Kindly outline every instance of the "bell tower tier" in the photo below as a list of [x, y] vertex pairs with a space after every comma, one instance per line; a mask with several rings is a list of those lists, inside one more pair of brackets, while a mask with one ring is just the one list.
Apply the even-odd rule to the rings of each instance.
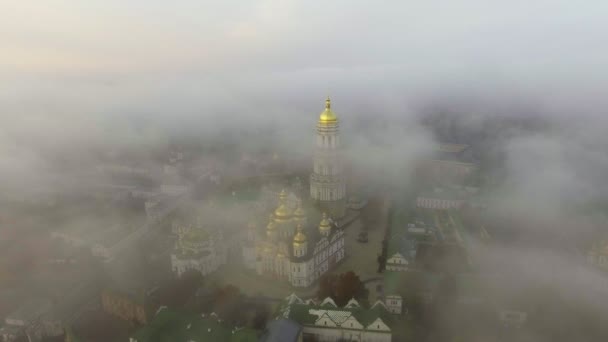
[[339, 125], [337, 117], [331, 109], [331, 103], [328, 97], [326, 101], [325, 110], [321, 113], [316, 129], [316, 137], [315, 150], [313, 156], [313, 171], [310, 177], [310, 194], [312, 199], [317, 202], [321, 209], [329, 213], [332, 218], [342, 218], [345, 214], [345, 199], [346, 195], [345, 182], [342, 173], [342, 165], [340, 152], [339, 131]]

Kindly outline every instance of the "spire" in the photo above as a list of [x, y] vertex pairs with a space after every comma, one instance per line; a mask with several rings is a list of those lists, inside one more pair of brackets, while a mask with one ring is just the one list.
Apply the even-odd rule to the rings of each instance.
[[337, 122], [337, 118], [335, 114], [331, 109], [331, 101], [329, 97], [328, 96], [325, 102], [325, 107], [324, 111], [320, 114], [319, 120], [319, 124], [331, 124]]

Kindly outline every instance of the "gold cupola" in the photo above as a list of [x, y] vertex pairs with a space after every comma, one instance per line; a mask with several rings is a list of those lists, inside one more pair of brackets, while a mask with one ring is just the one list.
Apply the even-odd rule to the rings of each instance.
[[270, 213], [269, 222], [266, 228], [266, 234], [268, 238], [273, 238], [276, 236], [277, 230], [277, 226], [273, 219], [273, 215], [271, 214]]
[[331, 224], [328, 218], [326, 213], [323, 213], [321, 223], [320, 221], [319, 227], [319, 231], [323, 236], [327, 236], [331, 230]]
[[294, 236], [293, 241], [294, 246], [297, 245], [299, 245], [304, 243], [307, 241], [307, 237], [306, 236], [303, 232], [303, 226], [300, 224], [298, 224], [297, 228], [297, 232]]
[[294, 236], [293, 239], [293, 255], [296, 257], [302, 257], [306, 256], [307, 252], [307, 238], [303, 231], [303, 226], [299, 223], [297, 227], [297, 232]]
[[294, 218], [295, 219], [299, 221], [297, 222], [301, 222], [306, 219], [306, 213], [302, 207], [301, 199], [298, 203], [297, 207], [293, 214]]
[[279, 196], [279, 204], [277, 208], [275, 209], [274, 214], [274, 220], [277, 222], [282, 222], [289, 221], [291, 218], [292, 214], [292, 210], [288, 207], [286, 203], [287, 197], [287, 193], [284, 188], [280, 193]]
[[335, 114], [331, 109], [331, 101], [329, 97], [328, 96], [325, 102], [325, 109], [320, 115], [319, 120], [319, 124], [330, 124], [337, 123], [338, 120], [336, 115]]

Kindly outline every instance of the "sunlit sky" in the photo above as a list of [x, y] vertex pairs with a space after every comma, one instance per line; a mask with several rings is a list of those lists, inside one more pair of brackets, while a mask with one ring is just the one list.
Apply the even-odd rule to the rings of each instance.
[[195, 70], [266, 69], [277, 71], [317, 68], [367, 68], [388, 66], [414, 68], [433, 66], [444, 71], [475, 66], [479, 70], [497, 68], [511, 72], [534, 69], [541, 73], [545, 70], [566, 72], [560, 68], [582, 68], [581, 72], [600, 65], [608, 56], [605, 40], [608, 29], [608, 5], [603, 1], [488, 1], [474, 0], [452, 1], [300, 1], [278, 0], [248, 1], [127, 1], [65, 0], [29, 1], [1, 0], [0, 5], [0, 30], [2, 50], [0, 67], [3, 72], [174, 72]]

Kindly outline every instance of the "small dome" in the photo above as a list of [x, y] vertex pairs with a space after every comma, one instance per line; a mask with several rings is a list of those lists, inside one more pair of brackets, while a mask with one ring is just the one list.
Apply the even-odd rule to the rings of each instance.
[[277, 258], [285, 258], [286, 256], [282, 249], [283, 248], [279, 248], [277, 252]]
[[319, 231], [322, 233], [326, 233], [330, 231], [331, 229], [331, 224], [328, 218], [326, 213], [323, 213], [322, 219], [319, 225]]
[[293, 241], [294, 245], [298, 245], [306, 242], [307, 241], [307, 237], [306, 236], [303, 232], [303, 228], [301, 224], [300, 223], [297, 227], [297, 232], [294, 236]]
[[604, 240], [600, 241], [600, 249], [599, 254], [603, 255], [608, 256], [608, 241]]
[[325, 124], [336, 123], [338, 119], [334, 112], [331, 109], [331, 102], [329, 98], [329, 96], [326, 100], [325, 110], [320, 114], [319, 120], [319, 124]]
[[297, 207], [293, 214], [295, 218], [302, 219], [306, 217], [306, 213], [302, 207], [300, 202]]
[[275, 209], [274, 214], [274, 219], [277, 221], [283, 221], [291, 219], [292, 211], [287, 205], [286, 202], [287, 196], [287, 192], [283, 189], [279, 195], [279, 206]]
[[267, 226], [266, 229], [268, 231], [272, 231], [276, 230], [276, 223], [274, 221], [270, 221]]
[[266, 254], [270, 254], [274, 251], [273, 250], [272, 246], [267, 244], [263, 249], [263, 252]]

